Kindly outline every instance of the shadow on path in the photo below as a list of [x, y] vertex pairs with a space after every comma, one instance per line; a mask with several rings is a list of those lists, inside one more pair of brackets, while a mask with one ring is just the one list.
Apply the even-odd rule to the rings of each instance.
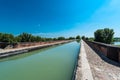
[[101, 59], [110, 64], [115, 66], [120, 67], [120, 63], [112, 60], [103, 55], [104, 54], [99, 51], [95, 49], [91, 46], [84, 42], [84, 44], [88, 46], [94, 51], [95, 51], [95, 53], [99, 56], [100, 56]]

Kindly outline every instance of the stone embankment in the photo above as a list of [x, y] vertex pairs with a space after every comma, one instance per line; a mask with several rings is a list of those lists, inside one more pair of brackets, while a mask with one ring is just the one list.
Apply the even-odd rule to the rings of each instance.
[[[98, 52], [95, 52], [86, 42], [82, 41], [81, 44], [81, 50], [79, 56], [78, 62], [78, 66], [77, 68], [75, 80], [120, 80], [120, 63], [114, 61], [108, 58], [103, 54]], [[85, 59], [86, 57], [86, 61]]]
[[23, 47], [18, 48], [8, 49], [2, 50], [4, 49], [0, 50], [0, 58], [3, 58], [11, 56], [20, 54], [25, 53], [30, 51], [39, 49], [51, 46], [56, 45], [67, 43], [72, 41], [70, 40], [66, 40], [64, 41], [60, 41], [49, 43], [44, 44], [40, 45], [33, 46]]

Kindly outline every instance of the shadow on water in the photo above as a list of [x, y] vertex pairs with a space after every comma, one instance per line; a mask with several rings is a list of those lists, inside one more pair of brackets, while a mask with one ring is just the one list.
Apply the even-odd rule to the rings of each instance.
[[8, 61], [13, 60], [14, 60], [23, 58], [34, 55], [34, 54], [48, 50], [54, 48], [58, 46], [61, 46], [65, 44], [57, 44], [59, 45], [55, 45], [48, 47], [36, 50], [25, 53], [21, 54], [8, 57], [0, 59], [0, 62], [6, 61], [10, 60]]

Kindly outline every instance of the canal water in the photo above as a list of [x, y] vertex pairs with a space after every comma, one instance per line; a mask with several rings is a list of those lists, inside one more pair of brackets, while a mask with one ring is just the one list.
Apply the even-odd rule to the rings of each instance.
[[120, 45], [120, 42], [114, 42], [114, 45]]
[[73, 73], [78, 54], [79, 52], [80, 44], [76, 42], [70, 42], [72, 43], [62, 44], [64, 45], [55, 46], [48, 48], [43, 49], [34, 51], [24, 54], [19, 55], [12, 57], [7, 58], [0, 60], [0, 80], [72, 80]]

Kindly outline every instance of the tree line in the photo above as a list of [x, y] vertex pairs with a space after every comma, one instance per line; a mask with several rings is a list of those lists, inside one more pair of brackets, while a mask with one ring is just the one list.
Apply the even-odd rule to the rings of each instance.
[[120, 37], [115, 37], [113, 41], [116, 42], [120, 42]]
[[103, 29], [99, 29], [94, 32], [94, 37], [89, 37], [91, 38], [85, 37], [83, 38], [86, 40], [93, 41], [100, 42], [108, 44], [110, 44], [114, 42], [120, 41], [120, 37], [115, 37], [114, 39], [114, 33], [115, 33], [113, 29], [105, 28]]
[[43, 41], [43, 42], [47, 41], [51, 41], [62, 40], [69, 40], [76, 39], [80, 39], [80, 36], [79, 35], [75, 37], [71, 37], [67, 38], [60, 36], [62, 37], [52, 38], [45, 38], [40, 36], [36, 36], [29, 33], [21, 33], [20, 35], [16, 36], [12, 35], [14, 34], [4, 33], [0, 33], [0, 42], [6, 42], [11, 43], [24, 42], [38, 42]]

